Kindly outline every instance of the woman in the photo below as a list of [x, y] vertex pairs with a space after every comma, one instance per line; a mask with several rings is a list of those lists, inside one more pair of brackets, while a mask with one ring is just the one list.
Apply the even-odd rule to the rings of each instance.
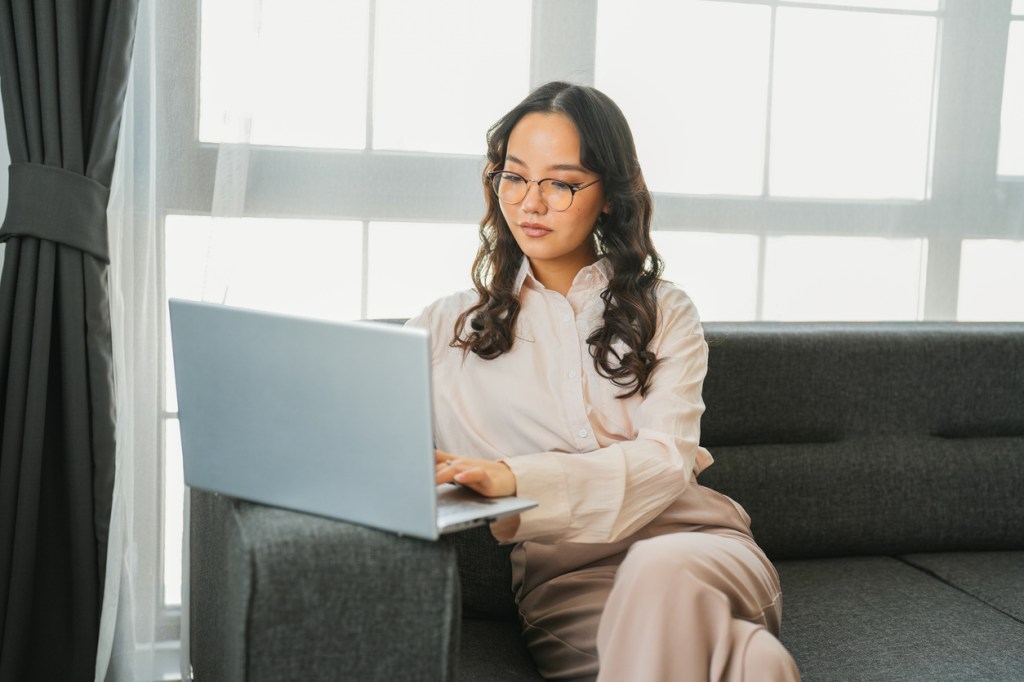
[[594, 88], [556, 82], [539, 87], [488, 131], [487, 213], [480, 225], [481, 244], [473, 269], [475, 289], [438, 300], [408, 324], [428, 328], [432, 336], [436, 426], [438, 483], [457, 482], [488, 496], [517, 495], [540, 502], [537, 508], [491, 524], [499, 541], [517, 543], [512, 554], [514, 585], [525, 640], [541, 674], [550, 679], [649, 680], [748, 679], [798, 679], [797, 667], [777, 639], [782, 599], [776, 572], [751, 537], [748, 515], [734, 501], [697, 484], [696, 475], [713, 461], [699, 443], [702, 384], [707, 364], [707, 347], [695, 307], [683, 291], [659, 278], [663, 265], [650, 239], [652, 201], [638, 165], [632, 135], [619, 108]]

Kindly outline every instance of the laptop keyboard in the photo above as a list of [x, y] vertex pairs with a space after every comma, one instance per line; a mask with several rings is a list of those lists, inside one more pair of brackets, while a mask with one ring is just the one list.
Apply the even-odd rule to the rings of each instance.
[[474, 492], [463, 489], [443, 490], [439, 497], [438, 514], [439, 519], [465, 513], [478, 513], [486, 510], [493, 506], [495, 502]]

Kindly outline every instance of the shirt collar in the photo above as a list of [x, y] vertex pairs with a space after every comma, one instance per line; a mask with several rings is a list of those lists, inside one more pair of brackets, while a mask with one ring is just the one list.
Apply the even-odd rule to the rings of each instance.
[[[574, 279], [572, 288], [581, 287], [598, 287], [602, 289], [608, 285], [613, 274], [612, 266], [605, 256], [594, 263], [581, 269]], [[534, 287], [544, 287], [534, 275], [528, 258], [524, 255], [516, 278], [512, 290], [517, 297], [520, 293], [523, 286]]]
[[513, 291], [516, 296], [520, 294], [522, 286], [530, 281], [529, 287], [534, 283], [539, 284], [533, 274], [528, 257], [524, 255], [522, 259], [521, 265], [513, 286]]

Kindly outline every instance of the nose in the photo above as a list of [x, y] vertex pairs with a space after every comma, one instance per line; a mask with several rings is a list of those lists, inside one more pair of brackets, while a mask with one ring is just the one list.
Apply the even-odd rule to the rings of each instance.
[[527, 213], [543, 213], [546, 209], [546, 205], [542, 199], [540, 185], [534, 181], [530, 181], [527, 187], [527, 191], [526, 195], [520, 204], [523, 210]]

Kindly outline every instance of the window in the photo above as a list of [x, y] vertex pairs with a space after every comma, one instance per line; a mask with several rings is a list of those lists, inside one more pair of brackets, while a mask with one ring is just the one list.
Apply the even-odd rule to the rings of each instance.
[[764, 319], [786, 320], [919, 320], [923, 302], [921, 284], [926, 246], [922, 240], [851, 237], [819, 237], [790, 236], [768, 238], [766, 258]]
[[681, 231], [657, 230], [652, 235], [655, 246], [665, 262], [664, 278], [684, 289], [694, 301], [702, 318], [706, 320], [749, 320], [758, 318], [758, 293], [760, 277], [759, 257], [762, 239], [755, 235]]
[[[622, 108], [633, 130], [642, 167], [652, 191], [699, 194], [761, 195], [762, 191], [768, 94], [771, 12], [766, 6], [718, 2], [700, 3], [691, 2], [665, 3], [653, 0], [631, 3], [602, 1], [598, 3], [595, 85], [610, 95]], [[622, 40], [623, 35], [636, 36], [636, 41]]]
[[[514, 106], [529, 90], [529, 50], [530, 38], [531, 8], [529, 3], [483, 3], [476, 0], [448, 1], [440, 8], [436, 3], [377, 0], [374, 67], [374, 148], [482, 155], [485, 151], [484, 133], [500, 114]], [[501, 26], [502, 39], [496, 42], [493, 32], [482, 27]]]
[[[338, 2], [331, 0], [231, 0], [224, 2], [203, 2], [200, 89], [200, 139], [209, 142], [231, 142], [319, 148], [405, 150], [445, 153], [483, 154], [484, 133], [497, 113], [512, 107], [529, 89], [529, 55], [495, 45], [491, 34], [478, 28], [500, 24], [506, 42], [529, 45], [531, 13], [529, 4], [512, 13], [506, 7], [467, 0], [449, 0], [443, 9], [429, 3], [376, 0], [371, 7], [369, 0]], [[451, 88], [450, 83], [473, 84], [469, 87]]]
[[[618, 100], [633, 123], [641, 160], [653, 190], [691, 194], [870, 199], [925, 199], [929, 169], [938, 14], [935, 2], [803, 3], [659, 2], [625, 3], [603, 0], [599, 5], [595, 83]], [[854, 5], [916, 11], [912, 14], [816, 7], [807, 5]], [[638, 35], [637, 42], [622, 40], [622, 35]]]
[[998, 173], [1003, 176], [1024, 176], [1024, 1], [1015, 0], [1012, 10], [1014, 17], [1010, 24], [1001, 110]]
[[265, 0], [259, 4], [244, 0], [201, 2], [200, 140], [208, 142], [245, 142], [313, 147], [363, 149], [366, 139], [369, 2], [365, 0], [341, 3], [328, 0]]
[[1024, 289], [1024, 240], [963, 240], [959, 286], [958, 319], [964, 321], [1017, 321], [1024, 320], [1024, 298], [1020, 294]]
[[900, 15], [807, 8], [783, 7], [777, 10], [772, 101], [769, 188], [772, 196], [868, 199], [925, 199], [927, 183], [937, 20], [934, 16]]
[[[469, 264], [473, 262], [477, 249], [477, 226], [470, 224], [447, 224], [389, 223], [371, 223], [369, 231], [368, 281], [367, 288], [368, 297], [366, 317], [380, 319], [410, 317], [435, 300], [450, 293], [472, 287]], [[399, 250], [394, 245], [403, 245]]]

